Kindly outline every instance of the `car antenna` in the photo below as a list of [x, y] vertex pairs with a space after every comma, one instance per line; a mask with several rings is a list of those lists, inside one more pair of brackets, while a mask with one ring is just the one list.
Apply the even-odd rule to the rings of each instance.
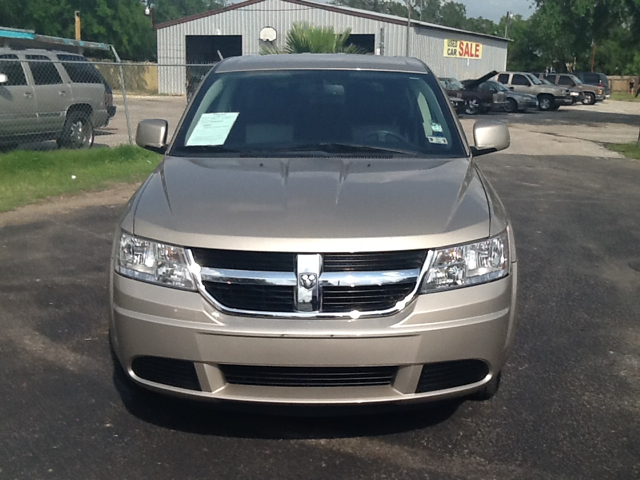
[[221, 61], [225, 59], [224, 58], [220, 51], [221, 50], [217, 50], [218, 55]]

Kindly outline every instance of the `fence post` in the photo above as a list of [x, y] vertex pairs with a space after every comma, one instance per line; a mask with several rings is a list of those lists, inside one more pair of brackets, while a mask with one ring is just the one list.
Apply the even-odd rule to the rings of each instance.
[[127, 99], [125, 82], [123, 73], [122, 64], [121, 60], [117, 53], [115, 49], [112, 44], [111, 48], [115, 58], [118, 64], [119, 70], [119, 74], [123, 96], [123, 100], [124, 104], [129, 144], [133, 144], [132, 134], [131, 130], [129, 112]]

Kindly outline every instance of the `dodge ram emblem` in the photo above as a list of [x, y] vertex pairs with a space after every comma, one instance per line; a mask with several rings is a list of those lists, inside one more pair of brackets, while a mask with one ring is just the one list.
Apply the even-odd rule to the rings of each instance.
[[317, 275], [313, 273], [303, 273], [299, 275], [300, 284], [304, 287], [304, 288], [309, 290], [313, 288], [316, 284], [317, 280]]

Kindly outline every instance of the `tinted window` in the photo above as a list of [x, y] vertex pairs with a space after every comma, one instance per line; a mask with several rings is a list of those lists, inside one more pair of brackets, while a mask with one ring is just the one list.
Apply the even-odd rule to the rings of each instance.
[[433, 75], [366, 71], [295, 70], [289, 71], [214, 73], [207, 78], [186, 116], [171, 153], [175, 155], [222, 155], [246, 151], [259, 155], [310, 152], [316, 155], [318, 150], [329, 155], [369, 155], [377, 149], [391, 149], [421, 156], [465, 156], [465, 151], [447, 100]]
[[478, 86], [478, 90], [482, 91], [491, 92], [496, 92], [496, 88], [494, 87], [490, 84], [486, 82], [483, 83]]
[[530, 86], [531, 84], [529, 80], [523, 75], [519, 74], [514, 74], [513, 76], [512, 83], [513, 85]]
[[500, 74], [498, 77], [498, 82], [505, 84], [508, 84], [509, 82], [509, 74]]
[[94, 65], [90, 63], [85, 57], [77, 55], [70, 55], [60, 54], [56, 57], [61, 60], [64, 68], [72, 82], [77, 83], [95, 83], [99, 84], [105, 81]]
[[27, 83], [23, 68], [16, 55], [6, 54], [0, 56], [0, 73], [4, 73], [8, 78], [8, 82], [1, 85], [0, 86], [8, 86], [27, 85]]
[[566, 76], [560, 76], [559, 79], [558, 84], [568, 86], [574, 86], [574, 83], [570, 77]]
[[63, 82], [55, 66], [48, 57], [41, 55], [26, 55], [34, 80], [35, 85], [44, 85], [59, 84]]
[[544, 79], [545, 79], [551, 83], [555, 84], [556, 82], [556, 75], [551, 74], [549, 75], [545, 75]]
[[600, 78], [598, 74], [592, 73], [586, 73], [584, 74], [583, 75], [584, 81], [585, 83], [596, 84], [600, 81]]

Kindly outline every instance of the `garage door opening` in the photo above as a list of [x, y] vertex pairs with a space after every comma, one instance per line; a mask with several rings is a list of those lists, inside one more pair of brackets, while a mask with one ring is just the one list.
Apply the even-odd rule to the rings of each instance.
[[[212, 65], [220, 61], [221, 57], [226, 58], [242, 55], [242, 35], [220, 35], [186, 36], [186, 37], [186, 60], [188, 65], [199, 64]], [[188, 93], [193, 90], [202, 79], [207, 74], [211, 67], [205, 66], [187, 66], [186, 78], [187, 88]]]
[[348, 38], [346, 44], [349, 45], [354, 45], [358, 47], [365, 52], [371, 54], [375, 52], [375, 34], [351, 34]]

